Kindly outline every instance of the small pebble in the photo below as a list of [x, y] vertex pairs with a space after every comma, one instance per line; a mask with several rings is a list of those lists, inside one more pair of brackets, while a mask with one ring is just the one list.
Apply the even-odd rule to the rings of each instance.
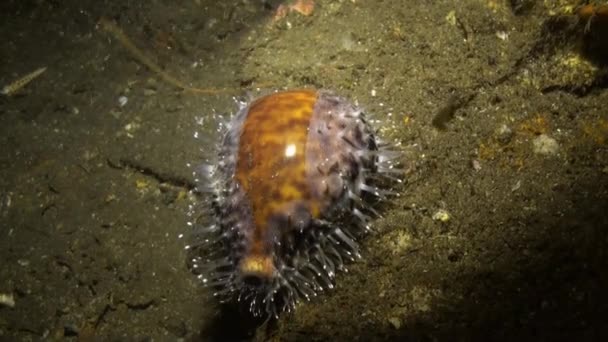
[[125, 96], [121, 96], [118, 98], [118, 102], [120, 107], [124, 107], [127, 103], [128, 102], [128, 98]]
[[15, 306], [15, 301], [13, 295], [11, 294], [0, 293], [0, 306], [6, 306], [12, 308]]
[[439, 209], [438, 211], [433, 214], [432, 219], [436, 221], [439, 221], [444, 223], [449, 221], [450, 219], [450, 213], [443, 209]]
[[506, 41], [508, 39], [509, 35], [507, 32], [503, 31], [497, 31], [496, 33], [496, 37], [504, 41]]
[[399, 318], [395, 317], [392, 317], [388, 319], [388, 321], [391, 325], [393, 328], [398, 329], [401, 327], [401, 322]]
[[498, 142], [504, 145], [508, 144], [511, 140], [513, 136], [513, 131], [506, 125], [504, 124], [496, 130], [496, 138]]
[[541, 134], [533, 140], [533, 145], [534, 153], [546, 155], [556, 155], [559, 149], [559, 146], [556, 140], [552, 138], [545, 134]]
[[472, 166], [475, 171], [480, 171], [482, 169], [481, 162], [480, 164], [479, 160], [475, 159], [473, 160], [472, 161]]

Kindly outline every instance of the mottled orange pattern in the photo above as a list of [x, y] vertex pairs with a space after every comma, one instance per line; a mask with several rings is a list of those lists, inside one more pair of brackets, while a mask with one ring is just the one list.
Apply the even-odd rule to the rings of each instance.
[[272, 256], [271, 245], [264, 239], [267, 235], [268, 223], [273, 215], [290, 212], [297, 205], [302, 205], [316, 218], [319, 214], [319, 205], [312, 199], [306, 176], [306, 159], [305, 155], [309, 125], [318, 93], [311, 90], [297, 90], [271, 94], [261, 98], [251, 104], [241, 132], [236, 170], [236, 179], [242, 187], [251, 205], [254, 223], [251, 249], [241, 265], [242, 269], [267, 274], [270, 270], [260, 265], [270, 265], [269, 260]]

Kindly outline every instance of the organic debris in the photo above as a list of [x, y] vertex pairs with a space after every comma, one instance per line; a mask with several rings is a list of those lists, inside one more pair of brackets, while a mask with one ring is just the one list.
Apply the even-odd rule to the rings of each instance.
[[600, 5], [589, 4], [581, 6], [577, 9], [576, 13], [578, 17], [582, 20], [587, 21], [586, 30], [589, 30], [592, 22], [595, 21], [605, 24], [608, 24], [608, 4]]
[[465, 106], [474, 98], [475, 94], [473, 92], [468, 94], [456, 94], [449, 98], [447, 103], [436, 113], [432, 120], [432, 125], [439, 130], [447, 130], [447, 123], [451, 121], [454, 117], [456, 111]]
[[315, 6], [314, 0], [297, 0], [289, 5], [283, 4], [279, 5], [273, 17], [272, 22], [275, 22], [283, 18], [292, 12], [296, 12], [304, 16], [309, 16], [313, 13]]
[[4, 95], [9, 96], [13, 95], [17, 92], [23, 88], [32, 81], [46, 71], [46, 67], [42, 67], [28, 74], [17, 80], [2, 88], [1, 93]]
[[170, 84], [185, 91], [206, 94], [218, 94], [228, 92], [230, 91], [225, 89], [205, 88], [198, 88], [189, 86], [164, 71], [155, 63], [144, 54], [140, 49], [136, 47], [126, 35], [114, 22], [102, 17], [99, 21], [98, 24], [103, 30], [109, 33], [125, 47], [133, 56], [137, 60], [159, 76], [161, 79]]

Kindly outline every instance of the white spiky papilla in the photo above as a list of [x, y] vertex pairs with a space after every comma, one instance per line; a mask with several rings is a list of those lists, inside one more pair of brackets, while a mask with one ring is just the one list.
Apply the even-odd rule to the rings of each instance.
[[290, 237], [280, 236], [273, 241], [275, 274], [270, 281], [259, 284], [246, 283], [239, 273], [237, 266], [246, 249], [243, 222], [251, 219], [251, 213], [243, 209], [242, 203], [248, 199], [234, 178], [241, 127], [249, 110], [244, 104], [230, 122], [221, 124], [218, 131], [222, 138], [217, 147], [217, 159], [210, 160], [195, 172], [203, 203], [191, 209], [193, 233], [190, 246], [192, 268], [204, 284], [215, 289], [215, 295], [223, 301], [236, 300], [244, 303], [254, 315], [278, 316], [282, 311], [291, 311], [299, 301], [311, 299], [326, 290], [334, 288], [336, 272], [346, 271], [345, 262], [360, 259], [360, 247], [356, 240], [371, 229], [371, 218], [379, 216], [369, 203], [369, 198], [384, 199], [393, 192], [380, 188], [389, 181], [399, 181], [399, 170], [394, 166], [401, 154], [389, 144], [381, 142], [366, 120], [362, 110], [343, 98], [320, 91], [310, 127], [309, 139], [328, 140], [337, 153], [311, 156], [307, 162], [315, 161], [319, 173], [312, 176], [325, 180], [323, 184], [329, 184], [326, 189], [332, 199], [320, 218], [311, 220], [307, 226], [297, 230], [289, 231]]

